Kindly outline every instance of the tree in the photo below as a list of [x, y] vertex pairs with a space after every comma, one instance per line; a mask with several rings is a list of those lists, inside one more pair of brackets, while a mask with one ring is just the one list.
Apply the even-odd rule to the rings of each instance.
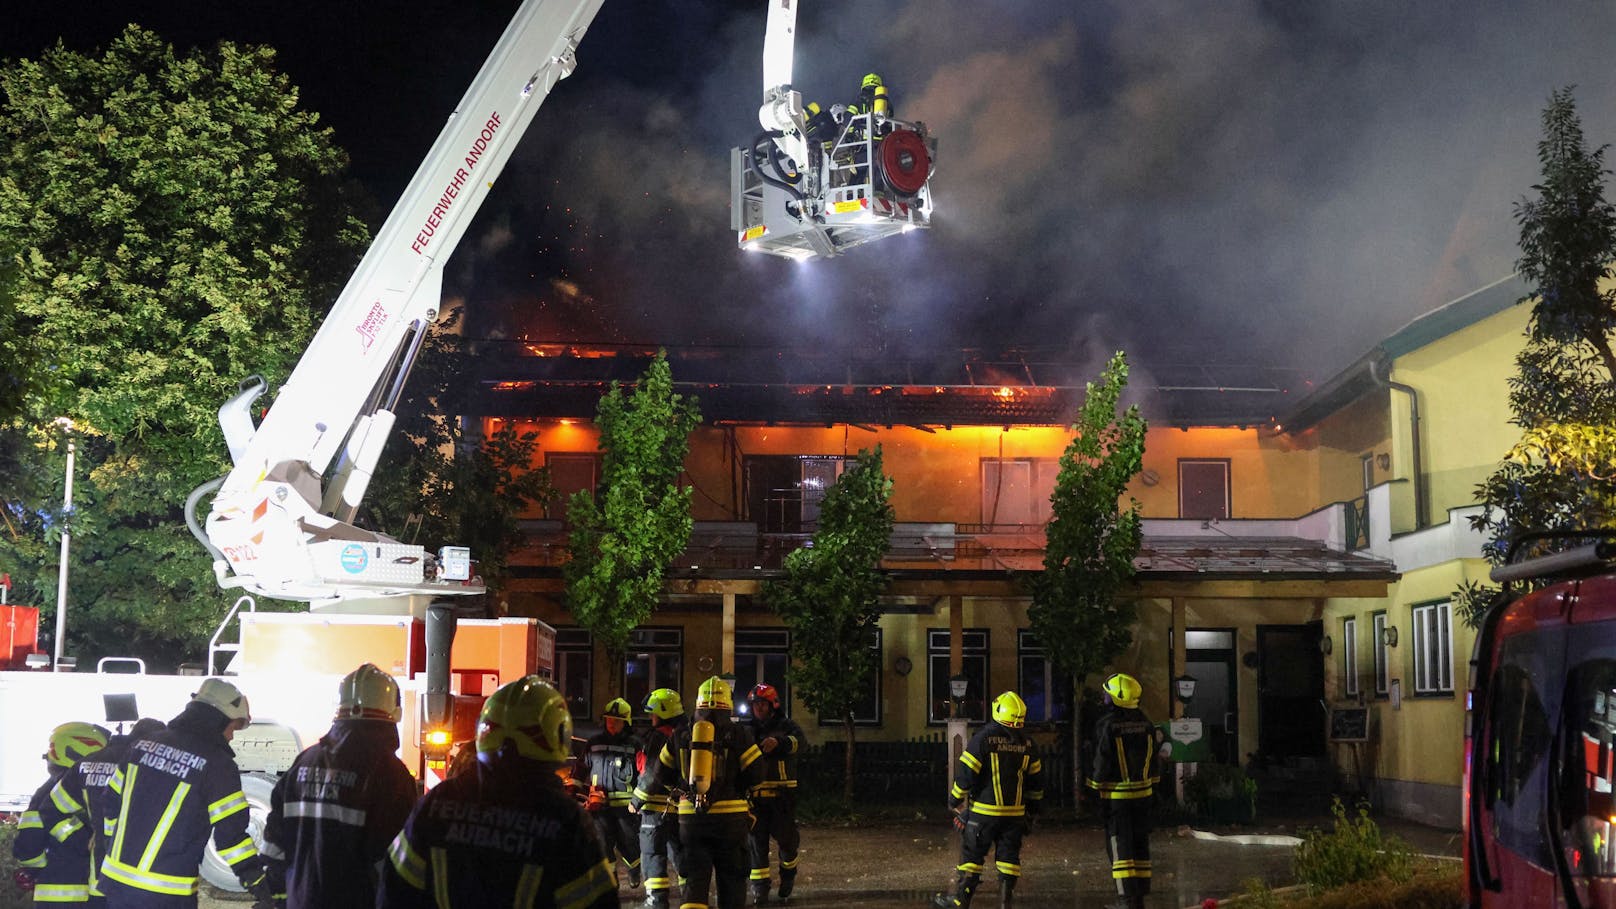
[[[1616, 288], [1611, 264], [1616, 255], [1616, 208], [1604, 196], [1606, 146], [1588, 149], [1570, 88], [1554, 91], [1542, 117], [1543, 135], [1537, 147], [1543, 180], [1533, 188], [1538, 198], [1518, 201], [1514, 212], [1521, 229], [1518, 271], [1531, 288], [1532, 314], [1509, 386], [1509, 404], [1522, 435], [1495, 471], [1476, 490], [1484, 511], [1471, 519], [1473, 528], [1489, 534], [1483, 553], [1492, 564], [1502, 564], [1512, 539], [1525, 532], [1609, 527], [1616, 516], [1616, 357], [1611, 353], [1616, 332]], [[1496, 589], [1469, 581], [1455, 595], [1467, 623], [1477, 624]]]
[[[620, 664], [631, 632], [649, 618], [659, 598], [667, 566], [687, 545], [692, 527], [690, 508], [692, 488], [678, 484], [691, 434], [701, 421], [696, 400], [673, 392], [671, 369], [661, 350], [631, 393], [614, 381], [598, 405], [596, 422], [603, 456], [600, 483], [593, 495], [585, 490], [574, 494], [569, 503], [569, 557], [563, 569], [569, 609], [575, 619], [601, 641], [614, 664]], [[618, 674], [613, 672], [608, 686], [617, 694]]]
[[[1142, 539], [1138, 501], [1129, 498], [1127, 508], [1121, 505], [1131, 479], [1142, 469], [1146, 424], [1135, 405], [1118, 415], [1118, 403], [1127, 383], [1128, 369], [1125, 353], [1118, 351], [1104, 368], [1099, 386], [1088, 382], [1072, 440], [1061, 456], [1046, 537], [1043, 572], [1030, 577], [1032, 599], [1029, 614], [1032, 630], [1056, 666], [1073, 680], [1074, 706], [1080, 704], [1085, 678], [1107, 666], [1130, 645], [1137, 609], [1126, 594]], [[1081, 773], [1081, 711], [1073, 711], [1074, 781]]]
[[884, 473], [880, 446], [871, 451], [863, 450], [829, 489], [821, 505], [819, 521], [809, 545], [791, 552], [784, 561], [785, 578], [765, 584], [761, 596], [791, 630], [792, 658], [790, 681], [807, 706], [822, 717], [841, 717], [847, 733], [843, 798], [850, 803], [853, 796], [855, 731], [854, 708], [879, 666], [878, 652], [871, 647], [871, 632], [880, 617], [878, 595], [888, 582], [878, 565], [888, 549], [895, 513], [889, 502], [893, 482]]
[[[224, 472], [226, 450], [215, 412], [242, 377], [255, 372], [278, 384], [303, 349], [318, 318], [314, 303], [333, 299], [368, 237], [342, 186], [345, 157], [273, 64], [273, 51], [232, 45], [180, 55], [156, 36], [131, 25], [99, 58], [57, 49], [0, 66], [0, 352], [8, 376], [0, 390], [0, 449], [9, 460], [0, 474], [0, 564], [19, 583], [18, 601], [55, 602], [55, 534], [72, 521], [69, 638], [79, 655], [130, 652], [168, 662], [206, 641], [229, 599], [212, 581], [209, 556], [183, 530], [182, 506], [191, 488]], [[58, 416], [75, 421], [78, 462], [73, 516], [61, 514], [62, 437], [48, 428]]]

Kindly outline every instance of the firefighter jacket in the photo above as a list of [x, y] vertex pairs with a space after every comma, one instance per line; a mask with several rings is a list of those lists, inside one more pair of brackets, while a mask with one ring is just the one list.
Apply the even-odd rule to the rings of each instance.
[[90, 830], [82, 819], [53, 812], [50, 796], [67, 770], [53, 766], [48, 778], [34, 793], [19, 823], [13, 846], [13, 856], [23, 868], [28, 869], [35, 881], [34, 902], [82, 903], [89, 899]]
[[[763, 780], [752, 794], [754, 798], [774, 797], [784, 790], [795, 790], [798, 785], [796, 770], [796, 755], [805, 742], [805, 736], [799, 724], [777, 711], [766, 721], [750, 720], [749, 727], [760, 750]], [[761, 751], [764, 740], [773, 738], [778, 744], [770, 751]]]
[[973, 736], [960, 756], [950, 792], [950, 803], [956, 805], [965, 798], [971, 798], [971, 813], [992, 817], [1021, 817], [1043, 797], [1041, 760], [1033, 753], [1032, 743], [1021, 730], [990, 722]]
[[643, 775], [647, 767], [655, 767], [664, 748], [678, 731], [688, 723], [685, 717], [679, 716], [652, 726], [645, 734], [637, 764], [640, 775], [634, 789], [632, 800], [642, 807], [642, 813], [659, 814], [670, 814], [676, 812], [676, 804], [672, 803], [665, 791], [659, 790], [654, 794], [646, 791], [644, 787], [648, 778]]
[[615, 871], [608, 865], [590, 822], [550, 765], [505, 755], [492, 764], [479, 762], [475, 769], [437, 785], [418, 802], [390, 849], [376, 906], [391, 909], [475, 909], [500, 906], [570, 909], [618, 907]]
[[635, 787], [637, 771], [637, 757], [641, 748], [639, 737], [626, 725], [615, 735], [603, 731], [588, 739], [585, 746], [585, 782], [590, 788], [604, 790], [607, 806], [614, 808], [627, 808]]
[[215, 707], [194, 700], [166, 729], [134, 743], [108, 785], [120, 803], [101, 873], [102, 880], [149, 893], [174, 896], [195, 894], [199, 867], [210, 833], [221, 857], [249, 890], [263, 885], [263, 862], [248, 832], [249, 807], [241, 788], [240, 773], [223, 732], [229, 722]]
[[1091, 777], [1086, 784], [1104, 799], [1126, 799], [1149, 798], [1160, 776], [1160, 761], [1159, 752], [1163, 739], [1160, 732], [1139, 709], [1110, 705], [1094, 726], [1094, 757]]
[[264, 847], [276, 893], [285, 893], [289, 908], [373, 906], [381, 864], [392, 842], [402, 828], [416, 797], [415, 780], [395, 754], [399, 744], [397, 725], [389, 721], [372, 719], [338, 719], [323, 738], [300, 754], [275, 785], [264, 833]]
[[115, 795], [110, 794], [109, 784], [133, 745], [131, 737], [119, 735], [112, 738], [106, 746], [70, 767], [57, 780], [46, 801], [40, 805], [40, 818], [46, 831], [65, 831], [82, 827], [88, 838], [86, 858], [89, 894], [99, 896], [99, 863], [104, 857], [117, 806]]
[[[703, 816], [745, 814], [749, 812], [748, 794], [762, 783], [762, 754], [754, 743], [748, 730], [736, 724], [724, 712], [709, 720], [715, 728], [711, 748], [713, 756], [712, 778], [704, 798], [699, 800], [690, 783], [694, 723], [677, 730], [653, 763], [648, 759], [634, 799], [637, 808], [644, 800], [639, 798], [640, 791], [652, 797], [659, 793], [667, 793], [682, 821]], [[698, 713], [698, 721], [705, 718]]]

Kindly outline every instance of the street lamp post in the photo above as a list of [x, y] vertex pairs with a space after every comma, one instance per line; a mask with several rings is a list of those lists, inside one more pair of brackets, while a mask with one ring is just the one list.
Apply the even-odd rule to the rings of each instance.
[[60, 418], [55, 422], [63, 429], [67, 442], [67, 453], [65, 473], [65, 484], [58, 587], [54, 650], [53, 671], [60, 672], [64, 655], [67, 605], [68, 563], [70, 543], [70, 535], [67, 522], [71, 515], [75, 452], [75, 441], [72, 435], [73, 422], [66, 418]]

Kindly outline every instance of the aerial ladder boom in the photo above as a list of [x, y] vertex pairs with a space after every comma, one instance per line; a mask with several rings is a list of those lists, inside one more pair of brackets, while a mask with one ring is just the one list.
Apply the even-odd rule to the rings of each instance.
[[218, 486], [204, 530], [220, 584], [275, 598], [325, 603], [355, 597], [483, 592], [458, 564], [453, 570], [423, 550], [351, 524], [394, 422], [394, 409], [425, 333], [440, 311], [442, 270], [527, 127], [555, 84], [574, 69], [576, 49], [603, 0], [525, 0], [466, 92], [261, 423], [254, 428], [250, 408], [266, 387], [262, 379], [250, 378], [219, 413], [234, 467], [224, 478], [197, 490], [187, 510]]

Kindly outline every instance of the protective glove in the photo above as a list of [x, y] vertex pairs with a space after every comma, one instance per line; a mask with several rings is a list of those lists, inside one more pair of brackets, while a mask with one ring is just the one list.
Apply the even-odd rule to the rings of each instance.
[[14, 883], [18, 890], [24, 892], [32, 892], [35, 888], [36, 881], [31, 873], [24, 869], [19, 869], [15, 871], [13, 878]]
[[966, 822], [964, 806], [960, 805], [953, 810], [951, 819], [951, 823], [955, 830], [963, 832], [966, 826]]
[[284, 909], [285, 905], [284, 896], [278, 898], [266, 875], [261, 877], [256, 881], [246, 886], [253, 899], [253, 909]]
[[604, 810], [607, 806], [607, 797], [605, 791], [598, 787], [591, 787], [589, 791], [585, 806], [586, 810], [592, 812], [598, 812]]

